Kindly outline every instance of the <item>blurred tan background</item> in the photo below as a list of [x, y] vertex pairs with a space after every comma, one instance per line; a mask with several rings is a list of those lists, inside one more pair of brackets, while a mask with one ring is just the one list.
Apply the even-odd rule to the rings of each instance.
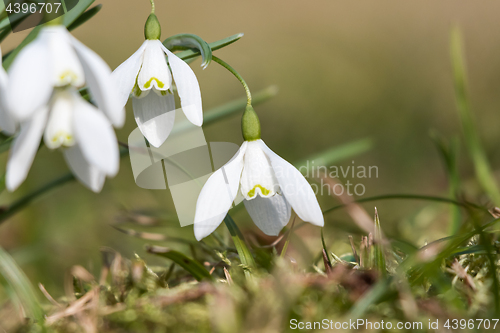
[[[466, 48], [471, 102], [486, 150], [495, 169], [500, 166], [499, 148], [500, 74], [500, 4], [496, 1], [332, 1], [261, 0], [245, 1], [156, 1], [156, 11], [162, 26], [162, 39], [177, 33], [195, 33], [210, 42], [241, 32], [246, 34], [240, 41], [216, 53], [240, 72], [255, 92], [270, 85], [278, 85], [279, 93], [274, 99], [256, 108], [262, 123], [262, 137], [271, 148], [288, 160], [295, 161], [333, 146], [368, 137], [374, 140], [373, 150], [353, 159], [356, 165], [379, 166], [378, 179], [362, 180], [368, 196], [390, 193], [419, 193], [445, 196], [447, 185], [440, 159], [429, 137], [429, 129], [436, 129], [448, 137], [460, 134], [455, 105], [449, 54], [449, 31], [455, 23], [462, 29]], [[168, 191], [147, 191], [135, 186], [128, 159], [124, 157], [118, 177], [107, 181], [102, 193], [97, 196], [77, 183], [66, 185], [44, 196], [29, 208], [0, 226], [0, 245], [10, 250], [32, 279], [44, 283], [57, 297], [64, 273], [71, 265], [80, 264], [92, 270], [100, 265], [99, 250], [100, 246], [111, 246], [129, 257], [135, 252], [142, 254], [144, 242], [119, 233], [109, 226], [121, 209], [161, 209], [163, 214], [174, 214], [172, 200]], [[143, 25], [151, 9], [148, 0], [105, 0], [100, 14], [73, 32], [76, 37], [103, 57], [113, 69], [131, 55], [143, 42]], [[418, 218], [423, 202], [377, 202], [383, 226], [388, 234], [410, 238], [406, 226], [416, 222], [424, 232], [418, 241], [431, 240], [445, 234], [447, 223], [427, 225]], [[233, 76], [214, 63], [202, 71], [197, 60], [192, 65], [199, 79], [205, 110], [244, 96], [244, 91]], [[41, 149], [25, 183], [15, 194], [1, 193], [0, 203], [4, 205], [68, 170], [60, 153]], [[241, 139], [238, 115], [204, 129], [208, 141], [230, 141], [241, 144]], [[330, 240], [338, 242], [340, 250], [348, 246], [345, 231], [337, 226], [353, 223], [340, 212], [327, 216], [325, 232]], [[193, 238], [192, 227], [181, 228], [174, 222], [163, 221], [161, 232]], [[308, 241], [313, 250], [319, 249], [319, 228], [309, 227], [296, 232]], [[118, 131], [119, 140], [125, 141], [135, 125], [130, 105], [127, 105], [127, 125]], [[22, 32], [9, 37], [1, 46], [4, 53], [14, 47], [28, 32]], [[473, 171], [462, 148], [460, 172], [466, 179]], [[234, 217], [238, 224], [253, 228], [243, 210]], [[324, 210], [338, 203], [327, 197], [320, 200]], [[0, 169], [4, 170], [5, 153]], [[341, 165], [352, 164], [350, 159]]]

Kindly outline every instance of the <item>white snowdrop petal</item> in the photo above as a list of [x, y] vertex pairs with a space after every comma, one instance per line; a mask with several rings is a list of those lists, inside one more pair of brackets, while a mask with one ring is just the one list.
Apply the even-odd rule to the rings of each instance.
[[76, 145], [72, 147], [64, 150], [64, 157], [70, 169], [77, 179], [83, 184], [94, 192], [100, 192], [103, 186], [105, 179], [105, 173], [100, 171], [99, 169], [92, 165], [87, 162], [79, 145]]
[[9, 69], [9, 81], [6, 96], [6, 104], [8, 109], [13, 117], [18, 120], [23, 121], [27, 119], [36, 111], [47, 104], [50, 98], [53, 88], [51, 58], [49, 44], [47, 40], [44, 36], [40, 36], [24, 47], [17, 56]]
[[147, 44], [146, 40], [137, 51], [130, 57], [113, 71], [112, 74], [113, 79], [118, 91], [120, 104], [121, 106], [125, 106], [137, 80], [138, 74], [142, 64], [144, 52]]
[[280, 189], [286, 199], [300, 218], [304, 221], [320, 226], [324, 226], [324, 220], [322, 212], [316, 197], [310, 185], [304, 177], [295, 167], [268, 148], [262, 140], [256, 140], [269, 158], [275, 174], [280, 186]]
[[198, 81], [193, 71], [189, 65], [162, 45], [161, 46], [168, 57], [168, 62], [171, 68], [173, 76], [181, 102], [181, 106], [183, 111], [190, 122], [197, 126], [201, 126], [203, 123], [203, 117], [201, 93]]
[[244, 166], [241, 178], [241, 192], [245, 199], [249, 200], [257, 196], [266, 197], [271, 197], [276, 194], [279, 189], [279, 185], [269, 160], [257, 141], [250, 141], [248, 144], [244, 159]]
[[55, 149], [64, 146], [68, 147], [74, 145], [73, 121], [74, 97], [67, 91], [62, 91], [54, 94], [50, 108], [50, 112], [46, 128], [44, 134], [44, 144], [50, 149]]
[[229, 210], [237, 194], [240, 179], [243, 166], [243, 158], [248, 144], [245, 141], [238, 151], [229, 162], [212, 174], [203, 187], [197, 201], [194, 225], [194, 231], [196, 239], [200, 240], [211, 234], [221, 223]]
[[8, 135], [12, 135], [16, 132], [17, 127], [16, 123], [8, 111], [7, 106], [5, 102], [6, 96], [6, 92], [8, 81], [7, 72], [2, 68], [1, 54], [0, 50], [0, 131], [2, 131]]
[[291, 214], [291, 206], [282, 195], [277, 194], [269, 198], [265, 198], [258, 196], [251, 200], [244, 200], [244, 204], [249, 214], [253, 221], [266, 235], [273, 236], [277, 236], [283, 228], [289, 222]]
[[143, 92], [155, 88], [156, 90], [165, 91], [171, 88], [172, 80], [171, 74], [162, 47], [162, 43], [158, 40], [147, 40], [144, 52], [142, 65], [137, 80], [138, 86]]
[[141, 132], [154, 147], [158, 147], [162, 145], [169, 135], [173, 127], [175, 119], [175, 99], [173, 95], [165, 91], [165, 96], [154, 93], [149, 93], [145, 98], [133, 98], [133, 109], [135, 118]]
[[114, 126], [120, 127], [124, 124], [125, 118], [125, 111], [119, 97], [119, 92], [114, 80], [111, 75], [111, 71], [107, 64], [96, 53], [74, 38], [72, 37], [72, 43], [82, 64], [85, 75], [86, 82], [90, 91], [92, 97], [95, 101], [100, 110], [104, 112]]
[[8, 190], [13, 191], [19, 187], [21, 183], [25, 180], [30, 169], [39, 146], [44, 128], [47, 120], [48, 109], [45, 107], [34, 113], [33, 117], [28, 121], [22, 124], [19, 135], [14, 139], [7, 164], [6, 177], [6, 186]]
[[111, 125], [105, 116], [99, 110], [79, 98], [75, 103], [74, 114], [74, 127], [75, 139], [88, 163], [96, 167], [109, 176], [114, 176], [118, 172], [119, 164], [119, 151], [116, 136]]

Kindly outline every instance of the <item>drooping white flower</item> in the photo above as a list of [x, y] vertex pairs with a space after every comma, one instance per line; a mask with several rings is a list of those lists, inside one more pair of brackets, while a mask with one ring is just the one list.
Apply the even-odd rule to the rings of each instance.
[[7, 165], [6, 185], [9, 190], [14, 190], [25, 180], [41, 141], [42, 137], [46, 146], [50, 149], [63, 148], [64, 157], [71, 170], [80, 181], [95, 192], [99, 192], [102, 188], [106, 176], [115, 176], [119, 166], [119, 151], [115, 134], [111, 124], [101, 111], [85, 101], [75, 89], [58, 89], [54, 93], [49, 103], [35, 112], [29, 120], [22, 123], [20, 133], [14, 140]]
[[7, 109], [5, 101], [6, 97], [6, 91], [8, 83], [8, 78], [7, 74], [2, 65], [1, 50], [0, 51], [0, 131], [1, 131], [8, 135], [12, 135], [15, 133], [17, 126], [15, 120], [11, 116]]
[[196, 77], [190, 66], [170, 51], [157, 39], [147, 39], [134, 54], [113, 71], [113, 75], [120, 90], [120, 105], [124, 106], [132, 93], [133, 110], [135, 118], [140, 130], [150, 143], [156, 147], [161, 146], [171, 132], [175, 118], [175, 101], [172, 92], [172, 81], [175, 82], [183, 111], [190, 122], [197, 126], [201, 126], [203, 122], [201, 95], [199, 85]]
[[67, 87], [81, 88], [86, 84], [92, 97], [99, 109], [103, 111], [114, 126], [118, 127], [123, 125], [125, 118], [123, 106], [119, 102], [117, 89], [111, 76], [111, 70], [103, 60], [94, 52], [77, 40], [62, 26], [46, 26], [41, 29], [36, 39], [23, 48], [14, 61], [9, 70], [9, 83], [7, 89], [7, 106], [13, 117], [21, 121], [27, 121], [38, 110], [47, 106], [51, 98], [54, 88]]
[[[89, 188], [96, 192], [101, 190], [106, 176], [113, 176], [117, 173], [119, 165], [119, 149], [112, 125], [121, 126], [124, 121], [124, 110], [118, 101], [118, 94], [111, 75], [111, 70], [99, 56], [71, 36], [63, 26], [49, 26], [41, 29], [36, 39], [21, 50], [9, 70], [9, 81], [7, 86], [6, 106], [12, 117], [20, 122], [20, 132], [13, 142], [7, 166], [6, 185], [9, 190], [14, 191], [26, 178], [41, 141], [42, 137], [46, 146], [50, 149], [62, 148], [67, 164], [78, 179]], [[98, 108], [86, 102], [76, 89], [87, 85], [89, 91]]]
[[228, 163], [213, 173], [205, 184], [198, 198], [194, 224], [195, 239], [200, 240], [210, 234], [220, 225], [240, 190], [244, 198], [244, 205], [255, 224], [267, 235], [278, 235], [282, 228], [290, 221], [291, 207], [302, 220], [320, 226], [324, 225], [323, 215], [315, 195], [309, 183], [295, 167], [272, 151], [262, 140], [244, 141], [238, 151]]

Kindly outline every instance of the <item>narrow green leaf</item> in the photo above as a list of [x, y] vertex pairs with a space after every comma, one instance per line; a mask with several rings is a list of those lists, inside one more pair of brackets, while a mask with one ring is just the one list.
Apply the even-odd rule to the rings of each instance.
[[[454, 200], [447, 198], [431, 196], [410, 194], [389, 194], [387, 195], [383, 195], [359, 199], [354, 201], [356, 203], [362, 203], [375, 201], [390, 200], [396, 199], [409, 200], [421, 200], [437, 202], [450, 204], [462, 207], [468, 209], [474, 209], [479, 210], [484, 212], [488, 212], [487, 208], [472, 203], [466, 202], [462, 202]], [[330, 208], [323, 211], [323, 215], [339, 209], [344, 208], [348, 205], [346, 204], [342, 204]]]
[[373, 145], [372, 139], [366, 138], [331, 148], [327, 150], [312, 156], [306, 159], [294, 164], [301, 172], [306, 173], [309, 167], [313, 164], [315, 167], [322, 166], [328, 166], [341, 160], [355, 156], [365, 152], [371, 149]]
[[464, 60], [462, 40], [458, 27], [452, 30], [451, 41], [451, 59], [453, 68], [456, 96], [456, 102], [467, 148], [474, 165], [476, 177], [478, 182], [484, 191], [488, 194], [496, 206], [500, 205], [500, 192], [492, 172], [475, 126], [473, 115], [470, 109], [467, 95], [465, 62]]
[[102, 4], [99, 4], [89, 9], [82, 14], [72, 23], [66, 28], [70, 31], [71, 31], [75, 29], [81, 25], [85, 23], [97, 14], [102, 8]]
[[72, 173], [68, 173], [50, 182], [38, 189], [16, 201], [10, 205], [0, 213], [0, 223], [4, 222], [8, 218], [17, 212], [25, 207], [40, 196], [50, 190], [63, 184], [67, 182], [76, 179]]
[[361, 318], [363, 318], [368, 309], [371, 305], [375, 304], [388, 292], [392, 278], [391, 277], [379, 280], [363, 297], [356, 302], [349, 313], [348, 317], [354, 320]]
[[29, 280], [24, 273], [9, 254], [4, 249], [0, 247], [0, 273], [5, 279], [9, 285], [14, 291], [25, 311], [27, 315], [34, 319], [38, 323], [43, 323], [44, 319], [44, 314], [38, 299], [34, 288]]
[[[445, 138], [436, 131], [432, 131], [430, 135], [440, 154], [444, 163], [445, 169], [449, 183], [449, 194], [452, 199], [457, 200], [459, 195], [460, 185], [460, 179], [457, 162], [459, 147], [459, 142], [457, 138], [453, 138], [448, 144], [445, 139]], [[457, 233], [460, 228], [462, 221], [460, 209], [456, 206], [451, 206], [451, 217], [449, 230], [451, 235]]]
[[[79, 0], [77, 5], [67, 13], [63, 17], [63, 25], [67, 27], [76, 21], [87, 9], [95, 0]], [[42, 26], [40, 25], [33, 29], [25, 39], [11, 52], [4, 58], [3, 66], [7, 70], [11, 65], [18, 53], [29, 43], [35, 39], [39, 32]]]
[[[243, 112], [247, 104], [246, 98], [241, 98], [227, 103], [221, 106], [210, 109], [204, 112], [204, 121], [203, 125], [206, 126], [215, 123], [239, 112]], [[278, 90], [276, 86], [272, 86], [260, 91], [253, 95], [253, 106], [264, 102], [268, 100], [276, 95]], [[187, 120], [180, 123], [175, 126], [172, 133], [178, 133], [186, 130], [192, 128], [192, 124]]]
[[[244, 35], [243, 33], [239, 33], [234, 35], [212, 43], [207, 44], [211, 47], [209, 48], [213, 51], [220, 49], [233, 43], [239, 40]], [[184, 60], [186, 60], [200, 56], [202, 54], [198, 51], [191, 50], [187, 50], [177, 53], [176, 55], [180, 58]]]
[[[323, 228], [321, 228], [321, 238], [323, 250], [323, 254], [327, 263], [330, 268], [332, 267], [332, 263], [330, 258], [328, 248], [327, 250], [326, 244], [324, 238]], [[327, 268], [328, 267], [325, 267], [325, 271]]]
[[182, 253], [177, 251], [171, 250], [169, 248], [157, 246], [147, 246], [146, 248], [147, 252], [158, 255], [171, 260], [183, 268], [193, 276], [196, 280], [200, 281], [204, 279], [213, 280], [213, 278], [203, 265], [196, 261], [188, 257]]
[[375, 230], [374, 239], [375, 261], [375, 266], [378, 271], [382, 276], [386, 276], [387, 271], [386, 268], [386, 264], [383, 245], [382, 238], [382, 234], [380, 222], [378, 212], [375, 207]]
[[201, 37], [193, 34], [179, 34], [170, 37], [164, 40], [163, 43], [166, 48], [173, 52], [183, 50], [192, 50], [201, 54], [202, 58], [202, 62], [201, 67], [205, 68], [209, 65], [212, 60], [212, 50], [208, 43], [204, 41]]
[[[240, 258], [240, 260], [245, 267], [246, 268], [252, 268], [256, 267], [254, 259], [251, 253], [245, 243], [244, 238], [241, 232], [229, 214], [227, 214], [224, 221], [229, 231], [234, 243]], [[247, 269], [245, 269], [245, 274], [247, 277], [251, 275], [250, 274]]]

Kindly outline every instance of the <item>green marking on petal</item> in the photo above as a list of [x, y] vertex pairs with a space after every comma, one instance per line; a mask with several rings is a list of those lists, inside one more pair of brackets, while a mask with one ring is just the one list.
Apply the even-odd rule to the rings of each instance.
[[160, 91], [160, 92], [162, 96], [166, 96], [168, 92], [169, 91]]
[[262, 194], [265, 196], [269, 195], [270, 192], [271, 191], [258, 184], [253, 187], [253, 189], [248, 192], [248, 196], [251, 198], [255, 196], [256, 194], [256, 189], [257, 187], [260, 188]]
[[164, 83], [157, 79], [158, 78], [152, 77], [151, 79], [147, 81], [144, 85], [144, 89], [145, 87], [146, 89], [150, 87], [153, 80], [155, 80], [157, 83], [158, 88], [162, 88], [164, 87]]

